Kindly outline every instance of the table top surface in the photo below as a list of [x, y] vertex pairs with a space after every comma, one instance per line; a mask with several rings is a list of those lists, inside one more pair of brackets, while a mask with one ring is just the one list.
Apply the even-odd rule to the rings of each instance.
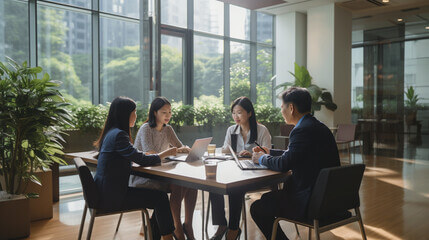
[[[192, 162], [170, 161], [163, 161], [161, 165], [146, 167], [142, 167], [137, 164], [133, 163], [132, 168], [136, 175], [152, 178], [171, 183], [188, 187], [226, 194], [233, 192], [239, 189], [246, 191], [252, 190], [285, 181], [289, 173], [278, 172], [269, 170], [242, 170], [236, 165], [235, 161], [229, 160], [224, 161], [218, 160], [217, 174], [215, 179], [206, 178], [204, 162], [201, 160]], [[95, 151], [88, 151], [86, 152], [66, 153], [64, 157], [71, 158], [78, 157], [82, 158], [86, 163], [97, 164], [97, 160], [93, 157], [98, 153]]]

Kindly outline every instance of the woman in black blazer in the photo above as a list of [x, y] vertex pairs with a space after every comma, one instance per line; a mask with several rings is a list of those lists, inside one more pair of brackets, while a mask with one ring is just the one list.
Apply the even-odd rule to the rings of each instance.
[[174, 225], [170, 209], [168, 197], [166, 193], [159, 191], [140, 188], [132, 188], [128, 186], [132, 161], [142, 166], [149, 166], [161, 163], [161, 159], [169, 155], [176, 155], [177, 148], [168, 149], [158, 154], [146, 155], [134, 148], [131, 143], [130, 128], [134, 126], [137, 117], [136, 112], [136, 103], [131, 99], [124, 97], [117, 97], [113, 101], [110, 107], [107, 119], [99, 139], [94, 144], [99, 150], [97, 169], [95, 177], [95, 181], [100, 195], [100, 207], [107, 210], [113, 210], [125, 207], [130, 208], [147, 208], [154, 209], [154, 213], [163, 239], [173, 239], [172, 234], [174, 230]]

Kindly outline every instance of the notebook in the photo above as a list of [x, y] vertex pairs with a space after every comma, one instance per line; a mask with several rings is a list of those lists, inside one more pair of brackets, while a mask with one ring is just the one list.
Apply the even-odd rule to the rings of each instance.
[[251, 160], [241, 160], [239, 161], [235, 153], [232, 149], [230, 145], [228, 145], [228, 147], [238, 167], [243, 170], [261, 170], [268, 169], [266, 166], [255, 163]]
[[179, 154], [176, 156], [172, 156], [165, 158], [169, 160], [180, 161], [194, 161], [199, 160], [203, 156], [206, 151], [208, 146], [212, 139], [212, 137], [207, 137], [209, 138], [196, 139], [192, 146], [191, 151], [187, 154]]

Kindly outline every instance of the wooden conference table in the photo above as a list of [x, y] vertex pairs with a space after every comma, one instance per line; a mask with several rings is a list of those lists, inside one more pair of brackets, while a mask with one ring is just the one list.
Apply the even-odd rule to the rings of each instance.
[[[205, 173], [205, 169], [203, 161], [188, 162], [172, 161], [163, 161], [162, 164], [157, 166], [143, 167], [133, 163], [132, 168], [132, 174], [178, 185], [190, 188], [226, 195], [236, 192], [246, 192], [277, 184], [285, 181], [289, 174], [285, 173], [268, 170], [241, 170], [234, 161], [226, 160], [228, 161], [219, 161], [217, 169], [217, 174], [216, 179], [207, 179]], [[98, 153], [94, 151], [88, 151], [86, 152], [66, 153], [64, 157], [71, 158], [79, 157], [87, 163], [96, 165], [98, 160], [93, 157]], [[204, 240], [204, 193], [202, 193], [202, 198], [203, 238]], [[248, 234], [245, 233], [246, 239]]]

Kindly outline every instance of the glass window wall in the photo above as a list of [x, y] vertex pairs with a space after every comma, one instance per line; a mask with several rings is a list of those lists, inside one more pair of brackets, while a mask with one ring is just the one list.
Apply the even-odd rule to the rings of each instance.
[[221, 104], [223, 101], [223, 48], [224, 50], [223, 40], [206, 37], [195, 35], [194, 38], [194, 97], [197, 99], [204, 95], [209, 96], [215, 96]]
[[29, 47], [28, 24], [28, 10], [27, 3], [21, 1], [7, 0], [2, 0], [0, 3], [0, 61], [4, 62], [7, 56], [19, 63], [29, 60]]
[[231, 42], [230, 48], [231, 50], [230, 61], [231, 65], [230, 70], [230, 96], [231, 102], [237, 98], [242, 96], [246, 96], [250, 98], [250, 45], [242, 43], [235, 42]]
[[91, 56], [91, 15], [86, 13], [70, 11], [47, 6], [39, 5], [37, 17], [37, 29], [38, 33], [37, 37], [38, 45], [38, 65], [43, 67], [44, 71], [50, 74], [51, 78], [62, 81], [61, 89], [66, 98], [73, 102], [79, 99], [91, 103], [92, 93], [91, 89], [92, 85]]
[[162, 0], [161, 3], [161, 23], [164, 24], [185, 28], [187, 27], [187, 0]]
[[100, 24], [100, 93], [101, 103], [111, 102], [116, 96], [127, 96], [137, 101], [142, 101], [144, 97], [143, 84], [143, 79], [141, 74], [140, 53], [140, 47], [139, 22], [122, 21], [115, 18], [100, 17]]
[[230, 5], [230, 36], [233, 38], [248, 40], [250, 40], [250, 10], [232, 5]]
[[218, 35], [224, 35], [224, 3], [214, 0], [199, 0], [194, 2], [194, 30], [204, 32], [210, 33]]

